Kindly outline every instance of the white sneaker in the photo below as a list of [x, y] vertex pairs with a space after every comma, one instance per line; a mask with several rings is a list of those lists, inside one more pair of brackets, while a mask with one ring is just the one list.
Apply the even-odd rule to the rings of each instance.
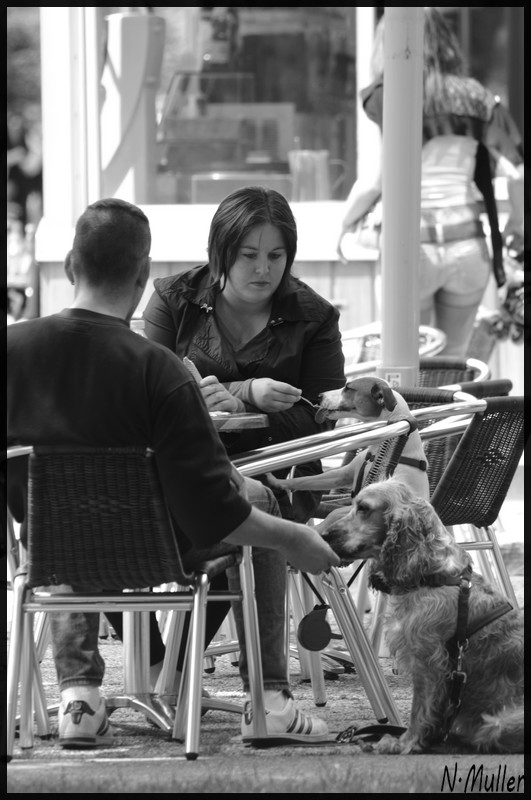
[[110, 746], [113, 742], [113, 733], [107, 716], [104, 698], [100, 698], [99, 706], [95, 712], [85, 700], [72, 700], [60, 704], [59, 711], [59, 746], [68, 749], [77, 749], [92, 748], [100, 746]]
[[[266, 727], [268, 740], [279, 742], [305, 742], [309, 744], [329, 741], [329, 734], [326, 722], [319, 718], [308, 715], [297, 708], [292, 698], [288, 698], [285, 707], [280, 711], [266, 710]], [[250, 743], [254, 740], [252, 729], [252, 706], [251, 701], [245, 701], [241, 725], [242, 741]]]

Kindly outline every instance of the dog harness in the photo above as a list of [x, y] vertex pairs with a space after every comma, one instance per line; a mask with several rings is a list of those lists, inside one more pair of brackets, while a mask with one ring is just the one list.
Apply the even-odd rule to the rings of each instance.
[[[468, 620], [468, 616], [472, 569], [470, 565], [457, 576], [438, 574], [427, 575], [422, 578], [420, 585], [435, 588], [446, 586], [459, 586], [459, 590], [456, 632], [446, 643], [452, 666], [448, 706], [438, 738], [433, 741], [434, 744], [446, 741], [453, 723], [458, 714], [461, 704], [461, 693], [468, 676], [462, 668], [463, 655], [468, 646], [470, 636], [514, 608], [509, 601], [503, 601], [470, 624]], [[336, 738], [337, 743], [356, 743], [361, 740], [370, 741], [377, 741], [386, 734], [399, 737], [408, 729], [397, 726], [380, 724], [358, 728], [354, 725], [339, 733]], [[389, 592], [387, 585], [383, 590]]]
[[[367, 451], [364, 461], [363, 461], [357, 477], [356, 483], [351, 492], [351, 498], [355, 497], [361, 489], [363, 485], [363, 479], [366, 467], [368, 462], [373, 462], [375, 459], [375, 454]], [[427, 471], [427, 462], [422, 459], [418, 460], [404, 456], [400, 456], [397, 463], [407, 465], [418, 469], [425, 472]]]
[[432, 575], [425, 576], [422, 581], [422, 585], [434, 587], [458, 585], [459, 589], [456, 632], [446, 643], [446, 647], [449, 654], [452, 668], [450, 679], [448, 707], [444, 717], [444, 721], [439, 736], [439, 741], [445, 742], [461, 706], [461, 693], [468, 676], [462, 667], [463, 655], [467, 648], [470, 636], [514, 608], [508, 601], [503, 601], [470, 624], [468, 620], [469, 604], [469, 598], [471, 587], [472, 566], [468, 565], [458, 576]]

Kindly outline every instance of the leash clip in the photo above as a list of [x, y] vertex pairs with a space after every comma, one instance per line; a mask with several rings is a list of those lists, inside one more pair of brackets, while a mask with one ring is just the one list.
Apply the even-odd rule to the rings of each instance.
[[[459, 688], [467, 682], [467, 673], [461, 670], [457, 669], [452, 672], [452, 680], [455, 684], [459, 684]], [[455, 702], [455, 708], [459, 708], [461, 704], [461, 699]]]
[[458, 645], [458, 651], [456, 669], [452, 674], [461, 674], [465, 676], [462, 682], [466, 682], [466, 673], [461, 671], [463, 655], [468, 647], [468, 639], [466, 639], [463, 644]]
[[336, 737], [336, 742], [341, 743], [352, 742], [356, 735], [358, 729], [355, 725], [351, 725], [343, 731], [339, 732]]

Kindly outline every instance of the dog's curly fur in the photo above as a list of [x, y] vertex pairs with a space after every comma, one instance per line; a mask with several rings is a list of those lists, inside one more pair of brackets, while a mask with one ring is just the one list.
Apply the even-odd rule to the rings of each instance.
[[[436, 746], [445, 727], [445, 715], [448, 710], [450, 679], [453, 666], [445, 643], [456, 633], [459, 585], [444, 585], [436, 588], [423, 585], [427, 575], [458, 576], [471, 562], [470, 555], [444, 526], [429, 502], [413, 494], [408, 486], [392, 478], [368, 486], [359, 493], [351, 510], [320, 526], [323, 537], [343, 560], [372, 559], [370, 580], [374, 588], [389, 592], [391, 600], [386, 629], [388, 646], [401, 668], [411, 675], [413, 687], [411, 718], [407, 731], [398, 739], [386, 736], [373, 748], [380, 753], [421, 753]], [[524, 753], [524, 642], [523, 615], [519, 609], [513, 609], [472, 633], [463, 654], [462, 669], [467, 675], [461, 696], [461, 705], [451, 728], [451, 739], [474, 753]], [[484, 580], [481, 575], [472, 572], [468, 616], [470, 624], [507, 599]]]

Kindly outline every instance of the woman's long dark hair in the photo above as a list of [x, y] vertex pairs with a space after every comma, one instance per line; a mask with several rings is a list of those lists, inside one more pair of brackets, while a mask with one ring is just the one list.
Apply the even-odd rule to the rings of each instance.
[[237, 256], [241, 243], [250, 230], [259, 225], [270, 224], [280, 231], [286, 248], [287, 260], [281, 286], [290, 271], [295, 258], [297, 247], [297, 226], [289, 204], [285, 197], [275, 190], [259, 186], [250, 186], [236, 190], [221, 201], [213, 217], [210, 228], [208, 242], [209, 269], [214, 282], [222, 286]]

